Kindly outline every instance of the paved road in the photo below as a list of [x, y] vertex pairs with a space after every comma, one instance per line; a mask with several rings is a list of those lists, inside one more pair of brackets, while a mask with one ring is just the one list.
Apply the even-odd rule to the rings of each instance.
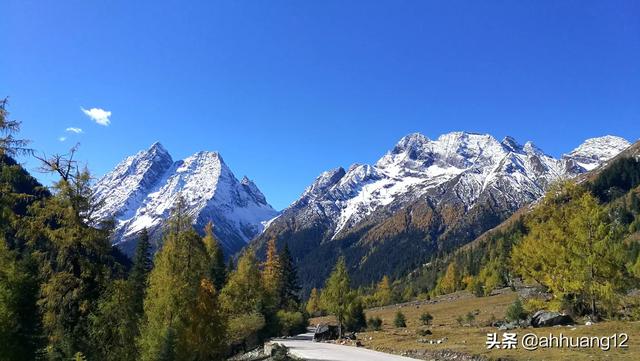
[[289, 348], [290, 354], [305, 360], [316, 361], [356, 361], [360, 360], [367, 361], [416, 361], [416, 359], [379, 352], [357, 347], [339, 345], [328, 343], [312, 342], [313, 333], [305, 333], [292, 338], [272, 340], [272, 342], [281, 344]]

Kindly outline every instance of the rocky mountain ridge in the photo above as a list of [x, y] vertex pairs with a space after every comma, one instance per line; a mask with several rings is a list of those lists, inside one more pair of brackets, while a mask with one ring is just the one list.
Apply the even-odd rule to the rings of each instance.
[[317, 286], [339, 253], [345, 255], [358, 281], [367, 282], [378, 279], [383, 274], [398, 275], [411, 264], [424, 261], [429, 255], [466, 243], [503, 220], [519, 208], [540, 198], [552, 182], [574, 177], [598, 166], [630, 145], [625, 139], [611, 136], [590, 139], [559, 159], [549, 156], [530, 141], [522, 145], [509, 136], [500, 141], [487, 134], [452, 132], [432, 140], [417, 132], [404, 137], [374, 165], [354, 164], [346, 170], [341, 167], [322, 173], [293, 204], [282, 212], [253, 243], [259, 250], [270, 237], [287, 243], [301, 263], [301, 274], [307, 287]]
[[166, 149], [159, 143], [154, 143], [151, 147], [125, 159], [97, 182], [94, 189], [96, 200], [102, 204], [96, 215], [101, 219], [115, 218], [116, 224], [114, 243], [129, 253], [133, 250], [137, 234], [145, 227], [157, 245], [161, 238], [162, 225], [169, 215], [178, 197], [182, 197], [187, 204], [187, 213], [192, 217], [196, 229], [201, 230], [210, 220], [215, 224], [214, 232], [221, 241], [227, 254], [233, 254], [242, 248], [250, 240], [263, 230], [264, 223], [278, 214], [267, 202], [265, 197], [254, 183], [246, 177], [239, 181], [217, 152], [199, 152], [182, 160], [174, 161]]

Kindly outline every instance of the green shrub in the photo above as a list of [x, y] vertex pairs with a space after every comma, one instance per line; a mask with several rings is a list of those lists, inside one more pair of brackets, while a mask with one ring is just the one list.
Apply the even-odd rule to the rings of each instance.
[[302, 313], [297, 311], [293, 312], [279, 310], [276, 315], [278, 322], [279, 334], [282, 336], [290, 336], [302, 333], [306, 330], [306, 325], [307, 323]]
[[366, 319], [362, 302], [360, 300], [356, 300], [348, 305], [345, 319], [344, 324], [346, 331], [356, 332], [360, 331], [367, 326]]
[[517, 299], [514, 303], [509, 306], [506, 311], [505, 317], [507, 321], [517, 321], [526, 319], [527, 315], [527, 312], [526, 312], [520, 299]]
[[370, 317], [367, 323], [370, 330], [378, 331], [382, 329], [382, 320], [378, 317], [372, 317], [371, 319]]
[[459, 326], [462, 326], [464, 322], [464, 317], [460, 315], [456, 318], [456, 322], [457, 322]]
[[474, 323], [475, 319], [475, 314], [472, 312], [468, 312], [465, 317], [466, 322], [471, 325], [472, 324]]
[[425, 312], [420, 316], [420, 320], [423, 325], [427, 325], [427, 326], [431, 325], [433, 318], [433, 317], [429, 312]]
[[485, 288], [483, 283], [481, 282], [476, 280], [476, 281], [472, 283], [472, 290], [473, 294], [477, 297], [481, 297], [485, 296]]
[[398, 311], [395, 316], [394, 323], [395, 327], [399, 328], [403, 328], [406, 327], [406, 318], [404, 314], [399, 310]]

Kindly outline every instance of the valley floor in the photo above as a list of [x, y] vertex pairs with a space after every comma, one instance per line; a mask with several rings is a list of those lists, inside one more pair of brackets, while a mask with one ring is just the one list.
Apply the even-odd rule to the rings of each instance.
[[[382, 331], [371, 331], [358, 333], [357, 337], [363, 346], [369, 349], [427, 360], [483, 360], [487, 359], [522, 360], [640, 360], [640, 322], [607, 321], [588, 326], [577, 323], [573, 326], [519, 329], [510, 331], [501, 331], [488, 325], [491, 319], [503, 319], [506, 309], [517, 297], [517, 293], [505, 289], [498, 295], [478, 298], [466, 292], [461, 292], [436, 298], [430, 301], [419, 301], [367, 310], [367, 317], [380, 317], [383, 321]], [[628, 335], [627, 348], [612, 348], [607, 351], [596, 348], [554, 348], [529, 351], [523, 348], [520, 341], [523, 336], [532, 333], [540, 337], [549, 335], [575, 337], [581, 336], [602, 337], [624, 333]], [[487, 349], [487, 333], [496, 333], [499, 342], [504, 332], [517, 333], [519, 342], [515, 349]], [[407, 328], [397, 328], [393, 326], [394, 316], [399, 309], [403, 312], [407, 320]], [[432, 326], [422, 326], [419, 321], [420, 315], [427, 311], [434, 317]], [[456, 319], [460, 316], [464, 317], [470, 312], [477, 315], [472, 323], [460, 325]], [[333, 321], [328, 317], [309, 320], [311, 324]], [[424, 336], [418, 335], [418, 330], [431, 330], [432, 335]]]

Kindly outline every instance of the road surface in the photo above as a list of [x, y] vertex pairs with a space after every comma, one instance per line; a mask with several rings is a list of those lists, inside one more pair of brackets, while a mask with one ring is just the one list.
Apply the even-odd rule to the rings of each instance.
[[416, 361], [416, 359], [390, 354], [380, 352], [357, 347], [339, 345], [330, 343], [312, 342], [313, 335], [312, 331], [290, 338], [273, 340], [272, 343], [277, 343], [285, 346], [289, 348], [289, 353], [293, 356], [311, 361], [356, 361], [360, 360], [367, 361]]

